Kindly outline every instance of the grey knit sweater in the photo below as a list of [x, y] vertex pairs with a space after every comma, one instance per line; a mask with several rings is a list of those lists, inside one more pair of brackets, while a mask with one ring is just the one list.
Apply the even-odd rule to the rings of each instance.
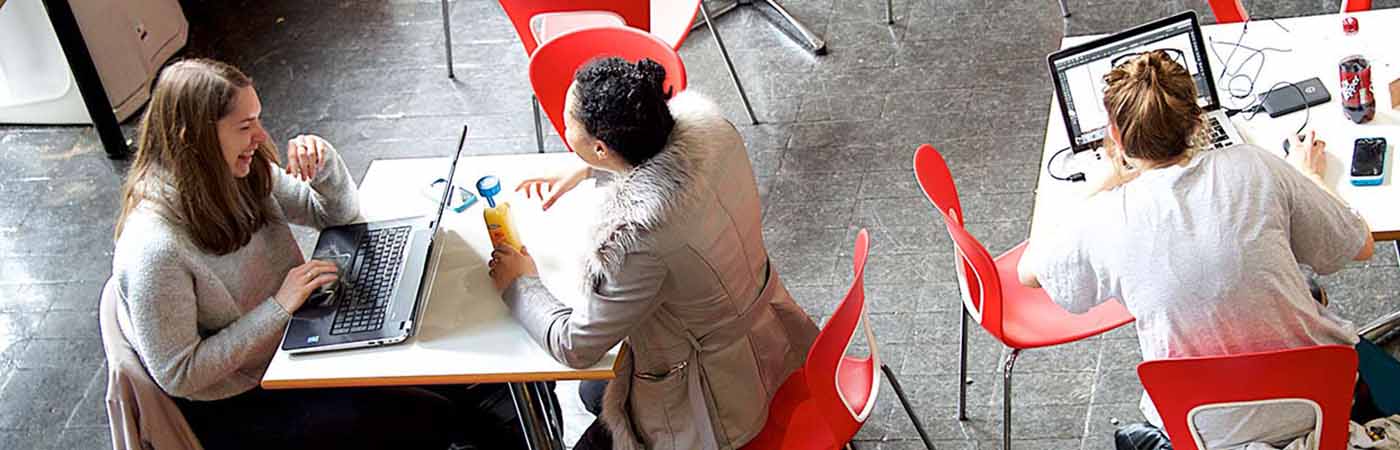
[[195, 400], [214, 400], [235, 396], [257, 386], [277, 348], [290, 314], [273, 299], [290, 269], [305, 262], [288, 222], [320, 228], [352, 221], [358, 216], [358, 196], [349, 171], [335, 150], [329, 150], [324, 169], [308, 184], [274, 167], [274, 189], [269, 199], [278, 217], [258, 231], [246, 245], [227, 255], [203, 253], [178, 227], [162, 219], [148, 204], [139, 205], [126, 219], [123, 231], [115, 246], [113, 273], [121, 302], [118, 311], [123, 330], [155, 382], [170, 395]]

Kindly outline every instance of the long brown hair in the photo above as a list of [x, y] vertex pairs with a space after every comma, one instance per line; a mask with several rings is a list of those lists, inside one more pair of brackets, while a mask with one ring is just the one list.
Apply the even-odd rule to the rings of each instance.
[[268, 203], [273, 183], [272, 165], [278, 161], [276, 150], [270, 142], [263, 144], [255, 151], [250, 173], [242, 179], [234, 177], [225, 160], [218, 135], [217, 122], [232, 112], [238, 89], [253, 86], [252, 80], [236, 68], [222, 62], [204, 59], [178, 61], [162, 70], [141, 123], [138, 149], [123, 189], [120, 213], [113, 238], [120, 238], [126, 220], [139, 204], [146, 202], [166, 220], [182, 229], [202, 251], [219, 255], [230, 253], [247, 244], [254, 233], [276, 217]]
[[1109, 118], [1119, 130], [1124, 153], [1131, 157], [1157, 162], [1172, 161], [1197, 146], [1199, 132], [1203, 131], [1203, 109], [1198, 105], [1195, 81], [1187, 70], [1162, 50], [1155, 50], [1133, 58], [1113, 69], [1104, 76], [1106, 87], [1104, 101]]

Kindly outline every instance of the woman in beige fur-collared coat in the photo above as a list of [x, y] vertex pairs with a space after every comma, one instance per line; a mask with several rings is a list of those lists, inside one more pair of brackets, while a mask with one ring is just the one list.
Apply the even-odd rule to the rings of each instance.
[[569, 174], [526, 181], [520, 188], [549, 196], [545, 208], [597, 169], [611, 174], [583, 284], [588, 297], [587, 308], [572, 309], [559, 302], [541, 283], [528, 253], [502, 248], [493, 253], [491, 274], [516, 319], [558, 360], [573, 367], [589, 367], [625, 338], [628, 343], [621, 370], [605, 389], [600, 423], [595, 422], [577, 448], [728, 449], [741, 447], [762, 430], [770, 401], [787, 376], [802, 364], [818, 328], [793, 300], [770, 265], [761, 232], [761, 206], [749, 158], [739, 133], [710, 102], [692, 93], [681, 93], [668, 101], [671, 93], [663, 91], [664, 68], [647, 59], [635, 64], [614, 58], [594, 61], [578, 71], [565, 103], [565, 139], [587, 166]]

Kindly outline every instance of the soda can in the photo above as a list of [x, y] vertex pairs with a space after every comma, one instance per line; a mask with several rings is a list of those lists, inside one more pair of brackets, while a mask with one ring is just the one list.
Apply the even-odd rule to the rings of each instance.
[[1375, 101], [1371, 83], [1371, 67], [1369, 63], [1363, 56], [1353, 55], [1342, 60], [1339, 66], [1340, 76], [1340, 87], [1343, 110], [1347, 118], [1355, 123], [1362, 123], [1372, 120], [1375, 114]]

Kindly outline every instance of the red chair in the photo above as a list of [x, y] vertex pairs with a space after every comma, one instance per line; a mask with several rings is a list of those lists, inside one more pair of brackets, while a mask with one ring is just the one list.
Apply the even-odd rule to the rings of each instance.
[[1357, 374], [1358, 358], [1355, 348], [1341, 345], [1328, 345], [1269, 352], [1221, 356], [1155, 360], [1139, 363], [1138, 372], [1141, 382], [1156, 406], [1174, 448], [1178, 450], [1204, 450], [1203, 440], [1191, 425], [1194, 414], [1212, 405], [1233, 404], [1263, 404], [1287, 401], [1304, 401], [1314, 407], [1318, 422], [1313, 432], [1319, 444], [1314, 450], [1342, 450], [1347, 448], [1354, 385]]
[[[795, 449], [837, 449], [847, 445], [872, 413], [879, 388], [881, 371], [887, 376], [899, 399], [928, 449], [934, 448], [920, 421], [915, 414], [893, 372], [880, 361], [877, 342], [870, 327], [865, 301], [863, 275], [869, 249], [869, 235], [864, 229], [857, 236], [854, 257], [854, 278], [851, 288], [815, 340], [804, 364], [785, 381], [772, 401], [766, 424], [760, 434], [744, 446], [745, 450]], [[865, 357], [846, 356], [850, 343], [855, 341], [857, 326], [862, 323], [870, 354]]]
[[[500, 0], [500, 4], [512, 23], [528, 55], [533, 55], [536, 48], [548, 40], [573, 30], [584, 28], [626, 26], [649, 32], [660, 38], [677, 51], [690, 32], [697, 16], [703, 13], [708, 19], [708, 12], [701, 0]], [[753, 123], [758, 123], [746, 93], [739, 79], [719, 33], [707, 18], [705, 22], [712, 33], [748, 115]], [[543, 152], [543, 132], [535, 110], [538, 151]]]
[[1022, 350], [1063, 344], [1100, 334], [1135, 320], [1119, 301], [1106, 302], [1081, 315], [1071, 314], [1053, 302], [1042, 289], [1024, 287], [1019, 282], [1017, 266], [1025, 249], [1025, 242], [993, 259], [983, 245], [963, 228], [965, 221], [951, 173], [941, 155], [930, 145], [925, 144], [918, 148], [914, 157], [915, 175], [924, 193], [938, 210], [955, 245], [955, 253], [959, 261], [956, 268], [963, 294], [964, 310], [961, 327], [958, 420], [966, 420], [966, 400], [968, 317], [972, 317], [990, 334], [1012, 350], [1004, 363], [1003, 382], [1003, 449], [1009, 450], [1011, 437], [1011, 375], [1017, 358]]
[[676, 93], [686, 89], [686, 71], [682, 61], [672, 48], [653, 35], [633, 28], [612, 27], [581, 29], [565, 33], [545, 43], [534, 52], [529, 65], [529, 78], [540, 103], [560, 137], [564, 135], [563, 109], [567, 92], [577, 70], [589, 61], [599, 58], [617, 56], [634, 62], [644, 58], [652, 59], [664, 67], [667, 73], [665, 87]]
[[[1209, 0], [1209, 4], [1212, 11], [1216, 17], [1218, 23], [1232, 23], [1248, 21], [1249, 17], [1247, 11], [1242, 4], [1240, 0]], [[1343, 12], [1351, 12], [1366, 11], [1371, 9], [1371, 0], [1343, 0]]]

